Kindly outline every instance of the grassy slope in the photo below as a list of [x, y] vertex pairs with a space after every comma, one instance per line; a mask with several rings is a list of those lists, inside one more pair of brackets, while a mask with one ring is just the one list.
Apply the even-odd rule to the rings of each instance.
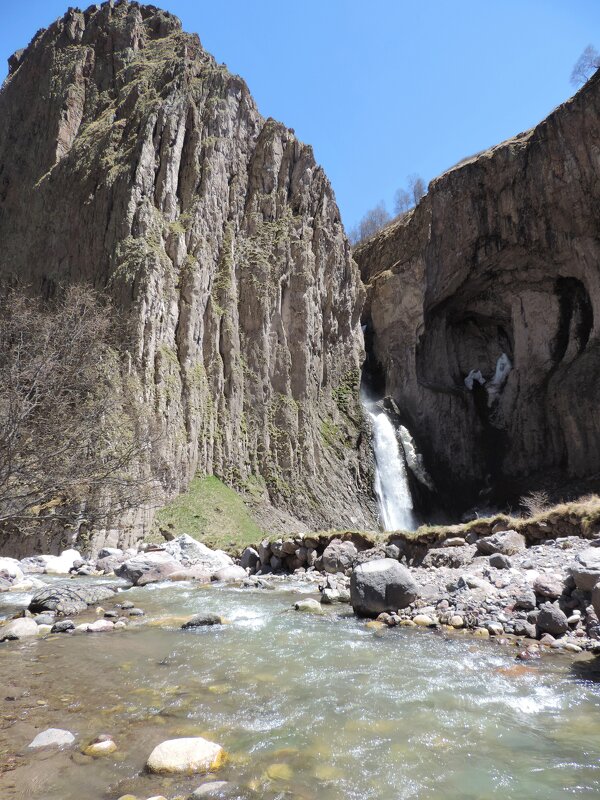
[[[225, 549], [230, 552], [239, 550], [247, 545], [257, 543], [263, 536], [263, 532], [250, 514], [240, 496], [214, 476], [197, 477], [192, 480], [187, 492], [180, 495], [158, 512], [156, 520], [157, 534], [160, 529], [165, 529], [176, 535], [186, 533], [203, 542], [209, 547]], [[152, 538], [163, 539], [160, 534]]]

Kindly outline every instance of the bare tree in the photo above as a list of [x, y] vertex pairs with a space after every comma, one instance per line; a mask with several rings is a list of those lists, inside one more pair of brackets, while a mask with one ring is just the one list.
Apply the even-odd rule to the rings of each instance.
[[356, 227], [350, 231], [349, 236], [350, 242], [354, 245], [375, 234], [390, 222], [391, 218], [385, 207], [384, 203], [380, 202], [377, 206], [366, 212]]
[[149, 497], [149, 482], [142, 477], [149, 460], [147, 449], [152, 445], [152, 434], [141, 400], [137, 399], [135, 388], [123, 370], [116, 346], [119, 328], [114, 311], [88, 288], [75, 287], [67, 290], [59, 300], [50, 305], [19, 292], [10, 292], [0, 303], [0, 525], [9, 525], [24, 533], [51, 517], [72, 525], [84, 509], [98, 520], [104, 513], [134, 507]]
[[426, 192], [425, 184], [422, 178], [416, 174], [414, 174], [408, 177], [408, 182], [409, 192], [412, 197], [413, 203], [416, 207]]
[[572, 85], [577, 87], [585, 83], [600, 66], [600, 54], [593, 45], [588, 45], [584, 50], [575, 64], [572, 71], [570, 80]]
[[395, 214], [399, 216], [404, 214], [409, 211], [413, 204], [411, 194], [403, 188], [399, 188], [396, 192], [394, 198], [394, 208]]

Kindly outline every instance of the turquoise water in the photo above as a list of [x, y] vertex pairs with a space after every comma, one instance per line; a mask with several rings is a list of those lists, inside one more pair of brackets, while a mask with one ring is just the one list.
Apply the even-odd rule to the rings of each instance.
[[[374, 630], [336, 607], [324, 618], [288, 610], [302, 587], [273, 590], [243, 590], [175, 584], [130, 590], [126, 596], [148, 612], [144, 623], [123, 631], [82, 636], [55, 635], [46, 640], [0, 646], [1, 701], [0, 762], [15, 767], [0, 776], [1, 800], [69, 800], [82, 797], [115, 800], [126, 792], [144, 798], [159, 794], [184, 798], [205, 779], [201, 777], [167, 778], [145, 774], [144, 763], [155, 744], [176, 736], [202, 735], [224, 746], [231, 758], [217, 776], [232, 783], [228, 797], [379, 800], [521, 798], [590, 798], [600, 796], [600, 687], [587, 664], [556, 656], [522, 664], [514, 660], [515, 651], [470, 639], [411, 629]], [[101, 733], [112, 734], [119, 748], [113, 756], [92, 761], [74, 750], [30, 754], [25, 746], [46, 727], [66, 728], [76, 734], [79, 747]], [[228, 626], [181, 632], [182, 619], [199, 611], [215, 611], [231, 620]]]

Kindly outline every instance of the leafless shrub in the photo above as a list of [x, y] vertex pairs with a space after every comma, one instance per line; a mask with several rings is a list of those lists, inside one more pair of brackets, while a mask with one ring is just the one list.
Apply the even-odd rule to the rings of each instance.
[[86, 287], [71, 287], [52, 303], [46, 303], [15, 290], [0, 301], [0, 525], [25, 532], [43, 522], [48, 515], [69, 525], [85, 514], [97, 521], [105, 514], [128, 509], [146, 501], [150, 492], [148, 473], [153, 434], [133, 379], [127, 375], [117, 349], [119, 328], [114, 309]]
[[551, 505], [549, 496], [547, 492], [543, 490], [536, 491], [533, 491], [520, 498], [520, 505], [528, 517], [533, 517], [547, 510]]
[[572, 71], [570, 79], [572, 85], [578, 87], [586, 82], [600, 66], [600, 53], [592, 45], [588, 45], [584, 50], [575, 64]]

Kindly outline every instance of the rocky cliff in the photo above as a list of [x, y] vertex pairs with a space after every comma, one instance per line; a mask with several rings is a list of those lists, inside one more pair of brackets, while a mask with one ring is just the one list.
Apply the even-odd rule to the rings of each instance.
[[368, 324], [372, 358], [384, 392], [392, 396], [424, 454], [427, 466], [446, 501], [456, 507], [489, 499], [504, 500], [517, 497], [532, 486], [595, 478], [600, 471], [600, 416], [597, 411], [600, 374], [600, 78], [597, 74], [573, 97], [533, 129], [461, 163], [433, 181], [417, 208], [354, 251], [369, 292], [363, 320]]
[[130, 322], [132, 337], [127, 347], [132, 373], [149, 410], [163, 427], [161, 484], [169, 495], [183, 488], [195, 471], [218, 474], [236, 488], [262, 494], [291, 526], [372, 526], [368, 448], [356, 399], [363, 345], [359, 322], [363, 291], [328, 180], [307, 147], [286, 126], [260, 116], [245, 83], [204, 51], [197, 36], [184, 33], [177, 18], [148, 5], [111, 2], [69, 12], [9, 59], [9, 75], [0, 93], [0, 275], [5, 282], [19, 276], [36, 292], [51, 295], [62, 285], [84, 281], [107, 291]]

